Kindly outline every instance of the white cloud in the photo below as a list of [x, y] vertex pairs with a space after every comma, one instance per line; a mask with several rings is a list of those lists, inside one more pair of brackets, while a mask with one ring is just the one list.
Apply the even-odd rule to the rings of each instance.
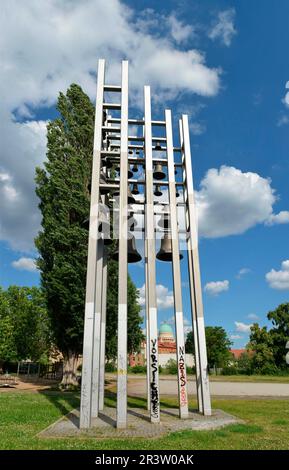
[[206, 126], [204, 124], [197, 122], [192, 122], [190, 125], [190, 129], [193, 135], [200, 135], [206, 132]]
[[[174, 301], [173, 292], [171, 291], [166, 287], [160, 284], [156, 284], [157, 305], [159, 309], [165, 309], [172, 308], [174, 305]], [[141, 307], [145, 307], [145, 285], [143, 285], [139, 290], [139, 303]]]
[[250, 315], [249, 313], [247, 317], [252, 320], [256, 320], [255, 321], [259, 320], [259, 318], [256, 314], [252, 313]]
[[225, 281], [213, 281], [205, 284], [204, 291], [211, 295], [217, 295], [222, 292], [225, 291], [229, 290], [229, 281], [227, 280], [223, 280]]
[[[284, 99], [282, 100], [286, 107], [289, 107], [289, 90], [285, 95]], [[286, 89], [289, 89], [289, 82], [288, 80], [285, 86]]]
[[243, 339], [244, 338], [240, 335], [235, 334], [231, 334], [230, 337], [230, 339], [235, 340]]
[[278, 119], [277, 123], [277, 127], [281, 127], [285, 125], [289, 124], [289, 117], [285, 115], [283, 115]]
[[289, 211], [281, 211], [277, 214], [272, 214], [267, 218], [269, 219], [265, 222], [266, 224], [266, 225], [285, 224], [289, 223]]
[[35, 173], [35, 166], [41, 164], [44, 158], [46, 145], [46, 122], [42, 121], [31, 121], [28, 123], [17, 123], [2, 110], [0, 110], [1, 128], [0, 133], [1, 147], [0, 151], [1, 165], [6, 169], [1, 172], [2, 176], [0, 180], [0, 197], [1, 201], [0, 216], [0, 239], [8, 241], [12, 248], [25, 251], [31, 250], [33, 246], [33, 238], [36, 234], [40, 223], [40, 214], [38, 208], [38, 201], [35, 192], [35, 185], [34, 181]]
[[273, 269], [271, 269], [271, 271], [266, 274], [266, 280], [271, 288], [279, 290], [289, 290], [289, 260], [286, 260], [282, 262], [280, 271], [277, 271]]
[[242, 322], [239, 322], [235, 321], [234, 324], [235, 322], [236, 331], [239, 332], [246, 333], [250, 333], [250, 329], [252, 325], [253, 326], [252, 324], [246, 324]]
[[22, 257], [17, 260], [12, 262], [12, 266], [16, 269], [21, 270], [32, 271], [36, 271], [37, 269], [35, 262], [35, 260], [31, 258]]
[[[95, 73], [99, 56], [107, 58], [108, 66], [106, 79], [108, 83], [119, 83], [121, 58], [127, 58], [130, 62], [130, 95], [136, 105], [141, 108], [143, 84], [152, 84], [152, 96], [161, 99], [175, 98], [185, 91], [205, 96], [217, 95], [220, 85], [220, 70], [208, 66], [202, 53], [195, 49], [181, 49], [176, 46], [192, 33], [192, 26], [183, 24], [172, 15], [165, 35], [159, 36], [156, 23], [154, 31], [150, 31], [145, 20], [138, 24], [135, 12], [118, 0], [87, 0], [83, 2], [50, 0], [46, 2], [3, 0], [1, 4], [2, 12], [0, 16], [1, 40], [0, 46], [1, 68], [0, 95], [1, 106], [0, 115], [1, 124], [0, 135], [1, 147], [0, 151], [1, 173], [8, 174], [10, 179], [5, 181], [1, 180], [0, 239], [9, 241], [14, 249], [27, 250], [33, 248], [33, 239], [39, 227], [40, 216], [34, 191], [34, 169], [36, 164], [41, 164], [45, 157], [45, 123], [34, 118], [37, 107], [54, 105], [59, 91], [65, 91], [72, 82], [79, 83], [91, 98], [95, 100]], [[15, 116], [35, 120], [31, 123], [16, 123]]]
[[177, 19], [174, 14], [171, 14], [168, 18], [167, 20], [169, 25], [171, 29], [171, 34], [175, 41], [179, 44], [186, 41], [188, 38], [194, 34], [194, 28], [190, 25], [186, 25]]
[[235, 9], [231, 8], [218, 13], [217, 19], [213, 26], [209, 32], [209, 38], [213, 40], [219, 39], [225, 46], [230, 46], [233, 38], [237, 33], [234, 23], [235, 19]]
[[252, 271], [248, 268], [241, 268], [236, 276], [237, 279], [241, 279], [242, 278], [247, 274], [251, 272]]
[[200, 190], [195, 192], [196, 201], [198, 213], [198, 225], [199, 235], [208, 238], [214, 238], [243, 233], [250, 228], [261, 223], [265, 223], [269, 225], [288, 222], [287, 217], [287, 211], [283, 211], [278, 214], [273, 214], [273, 205], [278, 199], [273, 188], [272, 189], [270, 179], [264, 178], [256, 173], [249, 172], [245, 173], [240, 170], [233, 167], [221, 166], [219, 170], [213, 168], [208, 171], [200, 184]]

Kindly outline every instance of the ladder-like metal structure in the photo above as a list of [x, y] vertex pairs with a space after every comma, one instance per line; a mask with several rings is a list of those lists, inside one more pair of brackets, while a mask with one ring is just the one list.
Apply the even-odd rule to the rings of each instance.
[[[188, 402], [183, 315], [179, 236], [183, 232], [178, 225], [178, 207], [184, 207], [186, 215], [186, 229], [192, 319], [194, 336], [197, 391], [199, 411], [204, 414], [211, 414], [210, 394], [208, 381], [206, 348], [198, 251], [198, 243], [194, 200], [188, 117], [184, 114], [179, 122], [180, 147], [174, 146], [171, 111], [166, 109], [163, 121], [152, 120], [150, 86], [144, 86], [144, 119], [130, 119], [128, 111], [129, 100], [128, 91], [128, 61], [122, 61], [121, 86], [105, 85], [105, 62], [102, 58], [98, 64], [95, 119], [88, 248], [81, 393], [80, 428], [90, 428], [104, 405], [105, 347], [107, 272], [107, 256], [103, 226], [102, 206], [114, 191], [119, 192], [117, 216], [118, 260], [117, 403], [116, 425], [119, 429], [127, 426], [127, 323], [128, 219], [133, 210], [128, 205], [128, 187], [134, 183], [143, 187], [144, 202], [135, 201], [134, 206], [143, 205], [145, 209], [134, 212], [144, 216], [144, 227], [145, 241], [145, 277], [147, 356], [147, 395], [151, 422], [160, 423], [160, 408], [156, 279], [155, 216], [161, 213], [169, 216], [170, 224], [171, 249], [177, 350], [179, 413], [180, 418], [188, 418]], [[169, 202], [155, 203], [154, 190], [156, 183], [168, 188]], [[145, 169], [142, 179], [128, 178], [128, 171], [131, 164], [143, 164]], [[167, 169], [167, 181], [154, 181], [154, 167], [158, 163]], [[129, 125], [142, 127], [142, 135], [128, 135]], [[156, 142], [166, 154], [166, 158], [153, 155]], [[120, 179], [112, 178], [111, 170], [117, 164], [120, 170]], [[164, 129], [165, 136], [159, 137], [152, 135], [156, 127]], [[118, 96], [114, 103], [107, 102], [105, 98], [107, 93]], [[178, 203], [176, 196], [176, 188], [182, 189], [183, 201]], [[176, 181], [175, 172], [182, 169], [182, 181]], [[130, 151], [140, 151], [142, 155], [131, 154]], [[163, 211], [158, 213], [158, 204]]]

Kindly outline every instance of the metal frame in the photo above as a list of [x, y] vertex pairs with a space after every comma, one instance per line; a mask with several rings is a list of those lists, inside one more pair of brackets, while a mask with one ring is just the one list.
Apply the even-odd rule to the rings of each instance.
[[155, 255], [154, 209], [153, 180], [152, 147], [151, 103], [150, 87], [145, 85], [144, 90], [144, 106], [145, 116], [144, 133], [145, 145], [144, 149], [145, 153], [145, 166], [146, 186], [145, 227], [146, 231], [145, 234], [147, 249], [147, 282], [146, 286], [148, 303], [147, 318], [148, 324], [150, 376], [150, 416], [151, 422], [158, 423], [160, 420], [160, 404], [159, 383], [158, 338], [157, 315], [156, 280]]
[[172, 255], [173, 278], [174, 294], [175, 318], [176, 337], [177, 349], [178, 383], [179, 407], [179, 413], [181, 418], [188, 418], [188, 405], [187, 382], [185, 355], [185, 343], [182, 300], [181, 276], [180, 263], [179, 239], [178, 234], [178, 219], [176, 199], [176, 190], [174, 168], [173, 139], [171, 111], [165, 110], [166, 133], [167, 143], [168, 176], [169, 184], [169, 196], [170, 218], [171, 233]]
[[190, 143], [188, 117], [187, 115], [182, 115], [182, 123], [183, 145], [185, 170], [186, 174], [187, 192], [187, 203], [189, 223], [188, 231], [189, 235], [188, 242], [188, 257], [191, 264], [191, 269], [189, 270], [191, 295], [193, 300], [193, 306], [192, 311], [194, 312], [195, 320], [194, 325], [198, 339], [197, 343], [199, 360], [199, 369], [200, 379], [199, 377], [201, 391], [202, 413], [205, 415], [211, 415], [211, 404], [208, 373], [206, 344], [204, 320], [200, 271], [198, 248], [198, 240], [196, 214], [195, 208], [193, 182]]
[[103, 102], [105, 71], [105, 60], [100, 59], [98, 63], [98, 76], [96, 98], [95, 117], [94, 140], [91, 189], [90, 218], [88, 246], [87, 271], [85, 309], [83, 349], [82, 378], [81, 387], [80, 428], [91, 428], [92, 381], [94, 337], [94, 315], [95, 293], [96, 262], [97, 258], [98, 220], [99, 196], [99, 188], [101, 153], [102, 137]]
[[[156, 424], [160, 422], [160, 409], [157, 302], [156, 287], [156, 257], [155, 234], [158, 230], [154, 218], [156, 214], [165, 213], [170, 214], [170, 225], [172, 244], [172, 263], [177, 351], [179, 412], [180, 418], [188, 418], [188, 403], [183, 314], [179, 241], [179, 234], [187, 233], [188, 261], [192, 318], [195, 347], [195, 359], [198, 403], [199, 411], [206, 415], [211, 415], [211, 406], [207, 367], [207, 361], [197, 234], [189, 134], [188, 117], [184, 114], [179, 122], [180, 147], [174, 147], [171, 110], [165, 110], [165, 121], [152, 120], [150, 86], [144, 86], [144, 119], [128, 119], [128, 61], [122, 61], [122, 71], [121, 86], [105, 84], [105, 62], [102, 58], [98, 64], [98, 75], [96, 99], [94, 139], [87, 269], [81, 397], [80, 418], [80, 428], [90, 428], [93, 424], [93, 420], [104, 407], [105, 353], [107, 278], [107, 255], [103, 237], [98, 233], [100, 202], [104, 202], [105, 198], [99, 194], [103, 189], [119, 189], [119, 207], [115, 212], [118, 216], [118, 249], [119, 257], [118, 273], [117, 396], [116, 426], [124, 429], [127, 425], [127, 330], [128, 220], [128, 185], [134, 182], [144, 186], [145, 201], [144, 209], [134, 209], [135, 214], [143, 214], [145, 219], [144, 230], [140, 227], [135, 230], [145, 231], [145, 291], [147, 378], [147, 404], [151, 422]], [[106, 183], [100, 184], [101, 157], [120, 165], [120, 178], [111, 181], [109, 169], [102, 167], [107, 177]], [[169, 188], [169, 202], [158, 203], [162, 211], [157, 211], [154, 205], [154, 184], [160, 184]], [[145, 163], [145, 175], [143, 180], [132, 179], [128, 180], [128, 167], [130, 163]], [[153, 165], [159, 162], [168, 168], [168, 181], [153, 181]], [[104, 103], [104, 92], [121, 93], [121, 103]], [[162, 150], [166, 152], [167, 158], [153, 158], [153, 145], [158, 141], [163, 142]], [[178, 228], [178, 207], [186, 207], [186, 230]], [[128, 124], [143, 126], [143, 137], [128, 135]], [[152, 131], [154, 126], [164, 127], [166, 137], [154, 137]], [[141, 149], [144, 153], [144, 159], [128, 155], [128, 149]], [[175, 167], [183, 168], [183, 182], [175, 181]], [[183, 187], [184, 201], [179, 203], [176, 198], [176, 187]], [[175, 162], [174, 152], [181, 154], [182, 163]], [[103, 123], [103, 109], [112, 111]], [[113, 109], [121, 112], [119, 117], [113, 117]], [[136, 206], [144, 204], [137, 200]]]
[[118, 241], [119, 245], [118, 296], [118, 345], [117, 368], [117, 427], [122, 428], [126, 427], [127, 421], [127, 277], [128, 273], [127, 260], [127, 242], [128, 222], [127, 200], [128, 148], [128, 62], [123, 60], [122, 65], [121, 104], [121, 124], [120, 139], [120, 172], [121, 176], [120, 181], [119, 214], [119, 228]]

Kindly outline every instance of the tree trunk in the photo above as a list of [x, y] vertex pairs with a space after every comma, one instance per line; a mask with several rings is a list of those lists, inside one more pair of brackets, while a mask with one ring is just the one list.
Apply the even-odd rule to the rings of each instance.
[[62, 389], [72, 389], [76, 387], [78, 387], [79, 383], [77, 379], [77, 370], [79, 363], [79, 355], [72, 351], [68, 351], [68, 353], [64, 355], [63, 374], [63, 376], [62, 381], [60, 385]]

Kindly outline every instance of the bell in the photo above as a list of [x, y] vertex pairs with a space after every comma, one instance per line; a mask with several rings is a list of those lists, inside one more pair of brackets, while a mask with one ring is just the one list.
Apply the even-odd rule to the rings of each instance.
[[179, 191], [178, 190], [177, 188], [176, 191], [176, 197], [177, 199], [180, 195]]
[[[100, 173], [100, 184], [106, 184], [107, 180], [105, 175], [103, 174], [105, 173]], [[100, 194], [104, 195], [109, 193], [110, 191], [110, 189], [108, 188], [101, 188], [100, 186]]]
[[128, 204], [132, 204], [135, 203], [135, 199], [132, 194], [130, 187], [128, 187], [127, 196], [128, 194]]
[[162, 170], [162, 165], [158, 163], [158, 164], [155, 165], [155, 168], [153, 173], [153, 177], [158, 180], [161, 180], [165, 178], [166, 176], [166, 175]]
[[[128, 204], [134, 204], [135, 202], [135, 198], [133, 196], [129, 186], [128, 185], [128, 189], [127, 193], [128, 197], [127, 203], [128, 201]], [[119, 197], [120, 193], [118, 188], [114, 193], [114, 197], [115, 196]]]
[[[128, 239], [128, 243], [127, 262], [130, 263], [134, 263], [138, 262], [142, 259], [141, 256], [136, 249], [135, 237], [134, 236], [130, 236], [132, 237]], [[112, 258], [117, 261], [119, 260], [119, 250], [118, 245], [115, 251], [112, 255]]]
[[130, 168], [129, 166], [128, 171], [128, 179], [132, 178], [133, 177], [133, 173]]
[[[128, 172], [128, 179], [132, 178], [133, 174], [133, 173], [130, 169], [129, 167]], [[115, 166], [115, 170], [119, 173], [117, 174], [120, 174], [120, 168], [119, 164], [116, 168]]]
[[139, 194], [138, 185], [139, 184], [135, 183], [133, 185], [133, 189], [131, 191], [132, 194], [137, 195]]
[[168, 214], [162, 214], [160, 219], [158, 223], [158, 226], [164, 229], [164, 230], [168, 230], [170, 227], [170, 222]]
[[[159, 251], [156, 256], [157, 259], [161, 261], [170, 262], [172, 261], [172, 245], [171, 234], [166, 232], [165, 232], [163, 237], [161, 241], [161, 246]], [[179, 259], [181, 260], [184, 256], [180, 253]]]
[[133, 231], [134, 229], [137, 225], [137, 221], [134, 217], [130, 217], [128, 220], [128, 229], [129, 231]]
[[139, 172], [138, 171], [138, 165], [135, 163], [132, 168], [132, 171], [135, 173]]
[[158, 141], [155, 146], [154, 150], [159, 151], [163, 150], [162, 149], [162, 148], [159, 143]]
[[155, 187], [154, 195], [160, 197], [158, 196], [162, 196], [163, 193], [162, 192], [160, 189], [160, 185], [157, 184]]

